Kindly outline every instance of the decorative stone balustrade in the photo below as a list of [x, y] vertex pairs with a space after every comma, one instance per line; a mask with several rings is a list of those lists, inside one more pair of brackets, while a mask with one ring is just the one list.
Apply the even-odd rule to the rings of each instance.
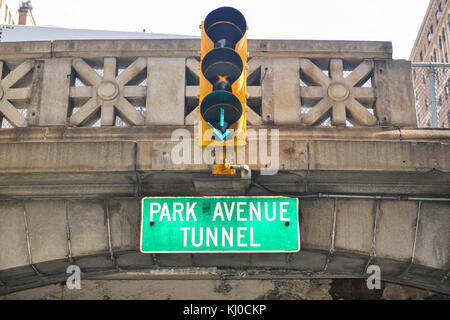
[[[0, 116], [5, 119], [2, 123], [2, 128], [41, 126], [98, 126], [193, 125], [197, 118], [200, 40], [89, 40], [85, 41], [71, 41], [4, 43], [0, 44]], [[250, 125], [353, 126], [417, 127], [410, 63], [402, 60], [392, 60], [392, 45], [385, 42], [312, 41], [249, 40], [248, 105], [247, 118]]]

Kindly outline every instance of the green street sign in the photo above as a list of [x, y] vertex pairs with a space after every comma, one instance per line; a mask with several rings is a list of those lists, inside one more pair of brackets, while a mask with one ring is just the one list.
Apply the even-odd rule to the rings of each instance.
[[142, 207], [140, 249], [142, 253], [186, 253], [231, 252], [237, 253], [252, 252], [265, 252], [269, 253], [282, 252], [298, 252], [300, 248], [300, 233], [298, 215], [298, 199], [282, 197], [149, 197], [142, 199]]

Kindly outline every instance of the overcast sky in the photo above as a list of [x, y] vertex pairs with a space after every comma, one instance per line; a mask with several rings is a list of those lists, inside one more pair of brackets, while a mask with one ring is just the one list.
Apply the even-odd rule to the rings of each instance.
[[239, 1], [211, 0], [123, 0], [119, 1], [107, 0], [32, 0], [35, 18], [39, 26], [49, 25], [72, 28], [126, 31], [140, 31], [189, 35], [201, 35], [198, 26], [210, 11], [224, 5], [235, 7], [243, 13], [249, 26], [248, 39], [307, 39], [392, 41], [394, 49], [394, 59], [408, 59], [430, 0], [270, 0], [243, 0]]

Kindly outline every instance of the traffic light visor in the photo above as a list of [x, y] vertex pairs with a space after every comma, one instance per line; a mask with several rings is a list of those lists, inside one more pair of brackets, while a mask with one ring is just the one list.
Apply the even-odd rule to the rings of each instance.
[[230, 86], [239, 78], [242, 73], [243, 69], [243, 63], [242, 59], [239, 54], [235, 51], [231, 49], [227, 48], [216, 48], [208, 53], [202, 61], [201, 69], [202, 73], [209, 82], [214, 85], [218, 82], [223, 81], [227, 82]]
[[241, 12], [236, 9], [229, 7], [221, 7], [209, 13], [205, 20], [204, 25], [205, 31], [209, 38], [215, 43], [215, 47], [229, 47], [234, 49], [236, 45], [245, 34], [247, 30], [247, 24], [245, 19]]

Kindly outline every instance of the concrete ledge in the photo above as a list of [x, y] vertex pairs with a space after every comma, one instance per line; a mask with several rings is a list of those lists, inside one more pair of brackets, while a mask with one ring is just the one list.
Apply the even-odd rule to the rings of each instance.
[[105, 171], [109, 172], [128, 171], [134, 171], [135, 160], [134, 159], [135, 149], [135, 144], [131, 142], [87, 142], [79, 143], [76, 142], [72, 143], [0, 143], [0, 171], [2, 174], [19, 173], [58, 172], [80, 172]]
[[261, 57], [299, 57], [322, 58], [336, 58], [367, 59], [371, 58], [388, 59], [392, 59], [392, 42], [362, 41], [345, 41], [323, 40], [248, 40], [248, 47], [250, 56]]
[[139, 40], [58, 40], [53, 42], [53, 57], [82, 57], [86, 58], [99, 57], [155, 57], [182, 57], [197, 56], [200, 49], [200, 39], [172, 39], [168, 40], [162, 39], [143, 39]]
[[[35, 127], [4, 129], [0, 129], [0, 143], [15, 142], [80, 142], [85, 141], [89, 142], [112, 141], [170, 141], [173, 131], [181, 128], [189, 131], [193, 138], [194, 126], [146, 126], [124, 127], [56, 127]], [[450, 143], [450, 129], [401, 129], [388, 127], [384, 128], [378, 127], [357, 128], [321, 127], [289, 126], [248, 126], [249, 129], [257, 130], [267, 129], [269, 139], [271, 130], [275, 129], [279, 130], [279, 138], [286, 141], [309, 140], [370, 141], [399, 141], [422, 142], [435, 142]]]
[[[208, 171], [208, 164], [186, 164], [176, 165], [171, 160], [171, 151], [179, 142], [164, 141], [114, 142], [105, 141], [101, 142], [57, 142], [35, 143], [0, 143], [0, 174], [6, 174], [43, 173], [130, 172], [137, 170], [141, 172], [175, 171]], [[298, 141], [280, 140], [279, 145], [280, 171], [290, 170], [295, 171], [307, 170], [312, 172], [331, 171], [377, 172], [399, 172], [412, 173], [429, 172], [435, 170], [442, 173], [450, 172], [450, 144], [438, 143], [376, 141]], [[264, 167], [262, 163], [250, 164], [252, 169], [258, 170]], [[192, 152], [192, 163], [194, 158], [194, 152]]]
[[52, 54], [52, 41], [28, 41], [26, 42], [6, 42], [0, 43], [0, 60], [11, 60], [15, 61], [27, 59], [38, 59], [51, 58]]
[[[383, 140], [372, 140], [373, 135], [366, 136], [368, 140], [326, 140], [331, 131], [325, 131], [325, 137], [309, 140], [297, 133], [299, 140], [291, 139], [285, 131], [279, 145], [279, 170], [275, 176], [261, 176], [259, 171], [265, 163], [251, 164], [252, 180], [243, 181], [238, 177], [224, 177], [211, 181], [211, 171], [206, 163], [191, 165], [187, 164], [175, 165], [171, 160], [171, 152], [176, 143], [149, 135], [152, 140], [118, 141], [108, 141], [105, 135], [96, 142], [85, 141], [85, 135], [77, 133], [80, 141], [62, 139], [51, 142], [15, 142], [12, 137], [5, 143], [0, 143], [0, 198], [53, 197], [109, 197], [122, 196], [133, 197], [139, 194], [172, 195], [213, 195], [219, 192], [258, 195], [266, 194], [270, 191], [257, 187], [257, 183], [275, 192], [293, 194], [312, 193], [340, 193], [416, 195], [446, 196], [450, 186], [450, 144], [441, 142], [426, 142]], [[143, 140], [148, 129], [136, 134]], [[91, 136], [92, 130], [83, 131]]]
[[[82, 198], [133, 197], [148, 194], [164, 196], [214, 195], [226, 193], [230, 195], [245, 194], [255, 196], [259, 196], [275, 194], [298, 195], [316, 193], [373, 194], [399, 195], [412, 196], [445, 197], [449, 195], [448, 191], [450, 187], [450, 174], [433, 171], [420, 173], [394, 172], [385, 173], [381, 172], [325, 171], [281, 171], [275, 176], [261, 176], [254, 170], [252, 182], [227, 178], [219, 184], [214, 184], [207, 178], [211, 176], [210, 170], [203, 172], [192, 172], [186, 171], [137, 172], [113, 173], [100, 172], [96, 173], [26, 174], [0, 175], [0, 199], [55, 198]], [[197, 186], [203, 182], [209, 181], [207, 185]], [[257, 186], [261, 184], [264, 188]]]
[[[178, 56], [182, 57], [197, 56], [200, 49], [200, 39], [153, 39], [151, 40], [62, 40], [54, 41], [53, 46], [53, 53], [55, 57], [86, 57], [113, 56], [117, 57], [144, 56], [162, 56], [167, 57]], [[384, 59], [392, 59], [392, 42], [344, 41], [304, 40], [248, 40], [248, 49], [251, 57], [300, 57], [323, 58], [338, 58], [367, 59], [371, 58]]]

